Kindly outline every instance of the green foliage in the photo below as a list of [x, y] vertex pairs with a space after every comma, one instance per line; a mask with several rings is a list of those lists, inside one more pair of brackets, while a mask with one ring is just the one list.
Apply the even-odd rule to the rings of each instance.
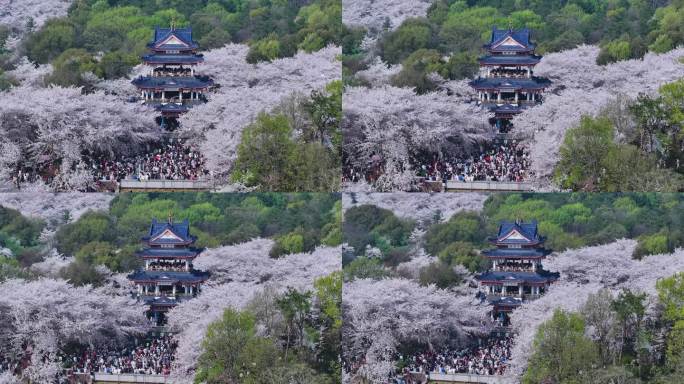
[[341, 143], [341, 131], [339, 126], [341, 119], [341, 82], [331, 82], [326, 88], [325, 92], [313, 91], [309, 100], [295, 104], [296, 111], [304, 114], [309, 120], [301, 126], [298, 119], [291, 119], [288, 112], [270, 115], [263, 113], [258, 116], [255, 122], [243, 131], [232, 176], [233, 180], [250, 186], [269, 191], [333, 191], [339, 189], [339, 182]]
[[[438, 255], [451, 244], [461, 242], [461, 244], [454, 246], [462, 249], [462, 242], [467, 242], [479, 245], [482, 245], [487, 235], [485, 228], [485, 224], [481, 217], [475, 212], [462, 211], [455, 214], [446, 222], [436, 224], [430, 227], [425, 235], [425, 248], [427, 252], [433, 255]], [[446, 253], [454, 251], [453, 248]]]
[[434, 262], [420, 269], [419, 280], [420, 284], [425, 286], [433, 284], [440, 288], [444, 289], [458, 285], [463, 281], [463, 276], [455, 271], [454, 268], [441, 262]]
[[372, 258], [361, 256], [356, 258], [343, 267], [345, 281], [351, 281], [355, 279], [363, 279], [367, 278], [372, 279], [380, 279], [388, 275], [387, 270], [383, 267], [382, 262], [379, 258]]
[[489, 266], [487, 260], [479, 254], [472, 243], [468, 242], [457, 241], [450, 244], [439, 252], [438, 257], [441, 262], [448, 266], [461, 265], [467, 268], [470, 272], [474, 272], [486, 270]]
[[396, 257], [398, 252], [408, 244], [408, 240], [415, 224], [411, 221], [398, 218], [390, 211], [371, 205], [363, 205], [348, 209], [345, 213], [345, 220], [343, 224], [344, 241], [352, 247], [356, 256], [364, 255], [367, 247], [375, 247], [381, 250], [384, 261], [389, 261], [392, 256]]
[[202, 345], [195, 382], [200, 383], [275, 383], [279, 384], [298, 383], [328, 384], [339, 383], [341, 371], [339, 352], [341, 337], [341, 325], [342, 277], [340, 271], [314, 280], [314, 292], [300, 292], [290, 288], [284, 294], [274, 296], [266, 291], [261, 292], [248, 306], [248, 310], [239, 312], [229, 308], [225, 310], [222, 318], [209, 326]]
[[40, 30], [34, 34], [30, 35], [26, 43], [26, 53], [30, 60], [43, 64], [51, 61], [62, 54], [66, 50], [76, 46], [76, 29], [73, 24], [66, 20], [60, 19], [51, 19], [46, 22]]
[[[533, 38], [540, 53], [559, 51], [570, 49], [582, 44], [600, 44], [602, 48], [596, 62], [603, 64], [620, 60], [642, 57], [648, 49], [657, 52], [664, 52], [684, 43], [684, 5], [681, 1], [669, 2], [623, 1], [558, 1], [438, 0], [433, 2], [425, 18], [407, 19], [393, 31], [383, 34], [379, 44], [381, 57], [389, 64], [400, 63], [420, 50], [437, 50], [440, 57], [451, 57], [455, 59], [449, 66], [449, 71], [438, 72], [443, 76], [448, 73], [450, 79], [457, 79], [471, 76], [477, 68], [472, 60], [481, 53], [482, 45], [489, 41], [492, 27], [530, 28], [533, 32]], [[408, 84], [420, 90], [418, 71], [407, 70], [399, 84]], [[349, 44], [344, 55], [359, 54], [357, 38], [347, 33]], [[358, 59], [344, 61], [345, 67], [353, 74], [359, 70]]]
[[431, 49], [418, 49], [402, 62], [402, 69], [398, 74], [393, 77], [392, 81], [393, 85], [400, 87], [413, 87], [418, 94], [422, 94], [436, 89], [436, 85], [427, 77], [433, 73], [437, 73], [446, 77], [444, 71], [444, 64], [439, 52]]
[[81, 216], [78, 221], [60, 227], [55, 236], [57, 243], [57, 248], [60, 253], [71, 256], [75, 254], [83, 245], [93, 242], [112, 242], [115, 238], [115, 234], [112, 230], [112, 220], [106, 213], [89, 211]]
[[602, 162], [614, 145], [613, 140], [613, 127], [611, 121], [607, 118], [593, 119], [586, 116], [581, 119], [580, 125], [567, 131], [563, 142], [560, 148], [560, 160], [557, 167], [558, 172], [563, 172], [559, 175], [565, 176], [561, 183], [564, 187], [576, 189], [585, 188], [597, 183], [602, 173]]
[[87, 80], [82, 76], [87, 73], [97, 74], [99, 70], [98, 64], [94, 58], [85, 50], [72, 48], [65, 51], [53, 61], [54, 68], [52, 74], [45, 80], [49, 83], [62, 86], [83, 86], [88, 84]]
[[40, 220], [28, 218], [22, 215], [19, 211], [1, 206], [0, 207], [0, 247], [8, 248], [15, 254], [27, 247], [32, 247], [38, 245], [38, 238], [44, 227], [45, 223]]
[[331, 211], [332, 221], [328, 223], [322, 228], [321, 233], [323, 237], [320, 243], [330, 246], [336, 246], [341, 245], [343, 240], [342, 231], [342, 204], [341, 200], [338, 200]]
[[100, 286], [102, 283], [104, 278], [97, 270], [94, 265], [82, 260], [75, 260], [62, 270], [61, 273], [62, 277], [67, 280], [72, 284], [77, 286], [86, 285]]
[[390, 64], [398, 64], [419, 49], [429, 49], [435, 47], [435, 38], [432, 25], [427, 19], [419, 18], [405, 20], [400, 27], [394, 31], [387, 34], [381, 42], [381, 55], [384, 61]]
[[641, 259], [645, 255], [650, 255], [668, 253], [673, 251], [667, 234], [663, 233], [656, 233], [658, 234], [644, 235], [638, 239], [638, 245], [634, 252], [634, 258]]
[[[674, 119], [677, 112], [673, 109], [667, 112], [660, 108], [661, 102], [654, 102], [642, 98], [630, 108], [636, 120], [640, 122], [638, 134], [631, 138], [634, 144], [623, 144], [614, 142], [615, 128], [609, 115], [595, 118], [584, 116], [579, 126], [569, 129], [560, 148], [560, 159], [556, 167], [555, 177], [561, 186], [575, 190], [614, 192], [621, 191], [672, 191], [681, 189], [684, 184], [682, 177], [671, 170], [659, 168], [657, 162], [674, 165], [682, 158], [681, 139], [669, 133], [665, 120], [668, 112]], [[668, 134], [668, 149], [664, 158], [658, 159], [654, 153], [655, 137], [660, 132]], [[678, 99], [684, 100], [684, 95]]]
[[[61, 56], [70, 48], [84, 49], [90, 57], [103, 53], [98, 70], [92, 72], [103, 78], [117, 78], [126, 76], [145, 51], [155, 26], [168, 26], [173, 23], [178, 27], [193, 26], [193, 37], [203, 49], [219, 48], [230, 42], [249, 44], [251, 48], [247, 59], [250, 63], [294, 55], [300, 49], [310, 52], [318, 50], [332, 43], [339, 44], [342, 33], [341, 20], [341, 3], [330, 0], [315, 0], [310, 2], [254, 1], [207, 1], [183, 2], [179, 1], [147, 2], [132, 0], [90, 1], [77, 1], [65, 17], [50, 20], [27, 38], [23, 48], [31, 60], [40, 63], [48, 63]], [[76, 80], [83, 72], [76, 66], [63, 67], [53, 83], [63, 85], [83, 85]], [[0, 33], [0, 55], [4, 49], [4, 35]]]
[[272, 35], [267, 38], [254, 42], [250, 47], [246, 60], [250, 63], [256, 63], [262, 61], [271, 61], [279, 57], [281, 53], [281, 44], [276, 35]]
[[221, 320], [210, 324], [202, 344], [203, 353], [199, 356], [197, 374], [195, 378], [196, 383], [206, 382], [211, 383], [238, 382], [257, 383], [266, 381], [262, 377], [268, 369], [274, 365], [277, 359], [277, 350], [273, 342], [256, 334], [256, 320], [250, 312], [238, 312], [231, 309], [226, 309]]
[[596, 345], [585, 335], [585, 322], [579, 314], [569, 313], [556, 309], [551, 319], [539, 326], [533, 342], [533, 353], [529, 361], [528, 367], [521, 381], [525, 384], [535, 384], [548, 381], [559, 383], [570, 383], [589, 382], [590, 374], [590, 368], [596, 364], [599, 358]]
[[[170, 214], [177, 220], [190, 219], [192, 233], [198, 237], [197, 247], [214, 247], [242, 242], [259, 237], [272, 237], [283, 247], [271, 251], [274, 257], [293, 252], [310, 252], [324, 239], [334, 245], [336, 239], [335, 231], [339, 232], [340, 200], [339, 195], [327, 194], [222, 194], [196, 193], [142, 194], [119, 194], [111, 203], [109, 212], [87, 212], [76, 221], [61, 227], [55, 235], [58, 251], [69, 256], [75, 256], [78, 263], [65, 274], [75, 282], [97, 282], [100, 277], [94, 273], [94, 266], [103, 265], [116, 272], [126, 272], [140, 266], [134, 252], [140, 248], [140, 239], [146, 232], [153, 217], [164, 221]], [[0, 225], [4, 216], [0, 215]]]
[[270, 257], [277, 257], [283, 254], [300, 253], [304, 251], [304, 236], [300, 233], [290, 233], [276, 238], [276, 242], [274, 246], [270, 252]]

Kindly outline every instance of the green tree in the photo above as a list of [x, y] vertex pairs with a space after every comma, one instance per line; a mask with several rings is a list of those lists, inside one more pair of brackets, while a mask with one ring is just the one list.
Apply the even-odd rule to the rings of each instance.
[[63, 53], [66, 50], [75, 46], [76, 42], [76, 31], [74, 26], [68, 21], [64, 19], [53, 19], [47, 21], [40, 31], [30, 35], [27, 40], [26, 45], [27, 55], [29, 59], [38, 63], [47, 63]]
[[288, 159], [296, 146], [291, 138], [292, 131], [286, 117], [279, 115], [273, 116], [263, 113], [257, 117], [255, 122], [243, 131], [241, 143], [238, 147], [238, 155], [234, 168], [233, 179], [244, 183], [249, 186], [259, 185], [263, 190], [280, 190], [285, 180], [285, 169], [288, 163]]
[[388, 273], [384, 268], [380, 259], [376, 258], [371, 258], [363, 256], [359, 256], [349, 263], [344, 266], [345, 281], [351, 281], [355, 279], [363, 279], [367, 278], [372, 279], [379, 279], [388, 275]]
[[444, 63], [439, 52], [431, 49], [419, 49], [406, 58], [402, 63], [402, 70], [392, 78], [393, 85], [400, 87], [412, 87], [419, 94], [423, 94], [436, 89], [436, 85], [429, 77], [433, 72], [448, 78], [448, 72], [445, 73]]
[[560, 148], [560, 160], [556, 169], [556, 176], [564, 187], [576, 190], [582, 189], [587, 190], [594, 190], [599, 182], [603, 172], [603, 160], [614, 145], [613, 140], [613, 126], [608, 118], [600, 117], [595, 119], [586, 116], [581, 119], [580, 126], [569, 129], [566, 133], [565, 138]]
[[456, 272], [452, 266], [439, 262], [434, 262], [422, 268], [419, 273], [419, 281], [421, 285], [427, 286], [433, 284], [440, 288], [444, 289], [461, 284], [464, 277], [462, 274]]
[[287, 292], [280, 298], [276, 302], [286, 321], [287, 327], [285, 350], [285, 359], [287, 359], [289, 349], [292, 343], [294, 337], [294, 345], [301, 346], [304, 340], [304, 335], [303, 331], [306, 317], [311, 308], [311, 292], [306, 292], [302, 293], [292, 288], [288, 288]]
[[256, 321], [253, 314], [246, 312], [240, 312], [226, 308], [221, 319], [209, 325], [204, 339], [202, 343], [202, 353], [199, 358], [195, 383], [230, 384], [238, 382], [256, 384], [266, 382], [266, 378], [270, 369], [276, 365], [278, 354], [273, 342], [269, 340], [256, 336]]
[[101, 72], [97, 62], [86, 50], [72, 48], [66, 50], [54, 60], [53, 65], [54, 68], [52, 74], [47, 78], [47, 82], [57, 85], [66, 86], [81, 86], [88, 85], [88, 80], [83, 76], [87, 73], [91, 73], [96, 76]]
[[590, 382], [591, 369], [597, 364], [599, 359], [596, 345], [585, 336], [585, 323], [581, 316], [575, 313], [569, 313], [556, 308], [552, 318], [539, 326], [533, 342], [533, 352], [522, 380], [523, 384], [536, 384], [548, 381], [559, 383], [571, 383]]
[[419, 18], [405, 20], [401, 26], [394, 31], [389, 33], [381, 42], [382, 56], [385, 62], [392, 64], [396, 64], [402, 61], [420, 48], [429, 49], [435, 47], [435, 40], [433, 34], [433, 27], [427, 19]]
[[103, 242], [110, 242], [114, 240], [115, 236], [115, 232], [112, 227], [112, 222], [107, 214], [100, 212], [89, 211], [81, 216], [79, 220], [75, 222], [61, 227], [56, 234], [57, 246], [58, 252], [68, 255], [74, 255], [85, 244], [98, 241]]

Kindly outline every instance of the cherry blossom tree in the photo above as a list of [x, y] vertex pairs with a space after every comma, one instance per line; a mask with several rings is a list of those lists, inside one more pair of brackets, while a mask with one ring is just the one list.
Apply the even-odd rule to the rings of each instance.
[[245, 45], [231, 44], [205, 53], [205, 63], [198, 71], [213, 78], [220, 86], [216, 91], [208, 95], [209, 102], [194, 108], [180, 118], [180, 134], [197, 144], [207, 159], [207, 166], [216, 177], [227, 176], [237, 155], [237, 148], [241, 139], [242, 130], [253, 121], [260, 112], [269, 112], [293, 94], [307, 94], [314, 90], [321, 89], [330, 82], [341, 78], [341, 65], [337, 58], [341, 51], [338, 47], [331, 46], [310, 54], [301, 52], [293, 57], [255, 64], [248, 64], [245, 59], [249, 48]]
[[554, 166], [558, 160], [558, 151], [566, 131], [577, 124], [583, 115], [595, 116], [619, 96], [633, 99], [641, 93], [653, 95], [663, 84], [674, 81], [684, 76], [684, 67], [679, 60], [684, 56], [684, 47], [662, 54], [647, 53], [643, 59], [626, 60], [604, 66], [597, 65], [595, 60], [599, 52], [599, 47], [585, 45], [574, 49], [545, 55], [535, 70], [535, 75], [547, 77], [553, 82], [551, 88], [546, 93], [543, 104], [530, 108], [513, 119], [514, 130], [533, 137], [530, 150], [532, 162], [532, 168], [538, 176], [547, 176], [551, 174]]
[[343, 23], [349, 26], [359, 26], [373, 31], [380, 32], [387, 26], [393, 29], [398, 27], [406, 18], [421, 17], [426, 15], [428, 9], [433, 1], [431, 0], [416, 0], [412, 1], [398, 0], [342, 0], [343, 12], [342, 19]]
[[32, 281], [14, 279], [0, 283], [0, 289], [7, 293], [0, 298], [0, 320], [4, 326], [0, 328], [0, 343], [3, 347], [3, 355], [14, 358], [30, 353], [31, 363], [21, 374], [32, 382], [49, 382], [61, 368], [58, 364], [56, 354], [65, 343], [77, 342], [95, 345], [114, 344], [134, 334], [140, 334], [147, 331], [149, 322], [144, 318], [142, 305], [137, 305], [130, 295], [112, 295], [110, 288], [75, 287], [63, 280], [43, 279]]
[[476, 193], [460, 194], [457, 199], [448, 194], [434, 193], [386, 193], [382, 194], [374, 193], [346, 193], [342, 195], [343, 209], [346, 210], [355, 206], [370, 204], [392, 211], [398, 217], [414, 219], [420, 221], [430, 221], [438, 213], [442, 221], [448, 220], [452, 215], [463, 210], [472, 211], [480, 211], [488, 197], [486, 194]]
[[45, 220], [50, 225], [54, 225], [65, 224], [64, 220], [67, 214], [70, 221], [75, 221], [83, 214], [90, 210], [98, 211], [101, 210], [108, 210], [110, 202], [114, 198], [114, 194], [102, 193], [92, 193], [68, 192], [56, 194], [50, 193], [18, 192], [10, 193], [0, 193], [0, 205], [20, 211], [24, 216], [35, 217]]
[[638, 241], [628, 239], [624, 239], [605, 245], [570, 250], [560, 253], [551, 255], [544, 264], [545, 269], [560, 272], [560, 278], [541, 298], [524, 304], [513, 312], [511, 317], [512, 327], [516, 334], [511, 363], [512, 373], [518, 375], [522, 374], [532, 350], [532, 343], [537, 327], [552, 316], [554, 309], [559, 308], [568, 311], [578, 311], [586, 301], [587, 297], [603, 288], [608, 288], [615, 291], [625, 289], [648, 294], [651, 312], [657, 300], [656, 283], [659, 279], [671, 276], [676, 272], [684, 269], [684, 249], [678, 249], [672, 254], [651, 255], [641, 260], [632, 259], [632, 255]]
[[451, 82], [449, 86], [468, 93], [453, 94], [449, 91], [439, 91], [417, 96], [412, 89], [387, 86], [371, 89], [360, 87], [347, 88], [343, 97], [344, 113], [343, 119], [344, 149], [348, 165], [365, 169], [370, 162], [379, 157], [384, 165], [384, 175], [376, 187], [383, 191], [408, 189], [415, 173], [411, 168], [409, 161], [411, 154], [419, 150], [437, 151], [442, 150], [466, 152], [477, 146], [479, 142], [491, 139], [494, 134], [494, 128], [487, 123], [487, 114], [474, 104], [468, 102], [473, 96], [472, 91], [462, 87], [462, 82]]
[[448, 343], [465, 345], [469, 337], [486, 334], [488, 321], [486, 305], [478, 305], [479, 300], [474, 301], [475, 289], [463, 287], [450, 291], [438, 289], [434, 286], [422, 286], [413, 280], [391, 278], [379, 280], [362, 279], [345, 283], [343, 295], [343, 311], [344, 315], [343, 336], [343, 359], [348, 363], [356, 362], [360, 366], [350, 375], [346, 375], [345, 379], [349, 381], [355, 376], [363, 377], [372, 382], [383, 382], [394, 372], [397, 349], [401, 343], [415, 342], [442, 347]]
[[270, 239], [256, 239], [246, 243], [207, 250], [196, 259], [195, 268], [211, 271], [211, 278], [197, 298], [183, 303], [169, 312], [169, 326], [177, 332], [178, 346], [173, 374], [180, 383], [191, 383], [194, 370], [201, 351], [201, 342], [210, 323], [220, 318], [225, 308], [242, 309], [258, 293], [267, 288], [276, 292], [284, 292], [288, 286], [300, 290], [312, 289], [315, 279], [329, 274], [341, 268], [340, 247], [320, 247], [311, 253], [291, 254], [275, 260], [268, 255], [273, 243]]
[[162, 134], [154, 122], [152, 109], [133, 103], [123, 103], [101, 91], [83, 95], [80, 89], [55, 87], [39, 88], [20, 86], [3, 93], [5, 100], [0, 107], [0, 136], [4, 150], [0, 155], [0, 178], [5, 180], [9, 178], [8, 172], [14, 169], [18, 161], [39, 163], [52, 162], [61, 162], [58, 182], [62, 184], [64, 189], [81, 189], [92, 179], [88, 171], [81, 162], [82, 150], [98, 151], [121, 154], [137, 151], [145, 142], [158, 139]]
[[66, 16], [69, 8], [74, 0], [24, 0], [20, 1], [8, 0], [0, 0], [0, 9], [2, 9], [2, 13], [0, 13], [0, 24], [5, 24], [18, 31], [25, 31], [28, 21], [32, 20], [35, 28], [42, 26], [48, 19]]

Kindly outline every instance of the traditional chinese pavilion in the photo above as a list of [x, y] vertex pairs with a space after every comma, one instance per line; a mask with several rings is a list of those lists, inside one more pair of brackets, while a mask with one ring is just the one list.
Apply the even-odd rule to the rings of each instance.
[[491, 270], [476, 277], [489, 302], [493, 306], [492, 317], [507, 326], [509, 322], [508, 314], [527, 300], [535, 299], [544, 293], [550, 285], [558, 279], [559, 274], [546, 271], [542, 269], [542, 261], [551, 251], [544, 248], [545, 237], [539, 235], [536, 220], [528, 223], [517, 221], [501, 223], [496, 237], [489, 239], [496, 248], [481, 253], [492, 262]]
[[142, 56], [143, 63], [153, 68], [149, 75], [136, 78], [132, 82], [140, 92], [140, 96], [144, 103], [153, 106], [161, 113], [163, 118], [175, 118], [186, 112], [195, 104], [206, 102], [206, 93], [213, 84], [212, 80], [205, 76], [198, 76], [195, 71], [197, 65], [203, 63], [204, 59], [202, 54], [197, 53], [199, 46], [192, 38], [192, 31], [190, 27], [184, 28], [176, 28], [172, 24], [172, 28], [155, 28], [153, 41], [147, 45], [150, 51], [147, 55]]
[[491, 123], [496, 125], [501, 132], [507, 131], [510, 126], [510, 120], [525, 108], [542, 102], [542, 95], [544, 91], [550, 84], [550, 80], [533, 76], [533, 67], [541, 61], [541, 56], [535, 55], [535, 44], [530, 41], [530, 30], [526, 28], [518, 30], [509, 29], [503, 30], [493, 27], [490, 43], [483, 46], [487, 53], [479, 59], [480, 73], [478, 78], [469, 83], [478, 93], [478, 103], [488, 108], [495, 113]]
[[145, 247], [136, 255], [144, 261], [144, 269], [139, 270], [128, 276], [129, 280], [133, 281], [137, 288], [137, 298], [149, 306], [147, 315], [159, 325], [163, 325], [165, 321], [165, 313], [180, 302], [193, 298], [202, 291], [202, 284], [210, 274], [193, 269], [193, 262], [203, 249], [192, 247], [196, 240], [195, 236], [190, 235], [189, 224], [187, 219], [180, 223], [174, 223], [171, 216], [167, 222], [160, 222], [153, 218], [148, 235], [142, 238]]

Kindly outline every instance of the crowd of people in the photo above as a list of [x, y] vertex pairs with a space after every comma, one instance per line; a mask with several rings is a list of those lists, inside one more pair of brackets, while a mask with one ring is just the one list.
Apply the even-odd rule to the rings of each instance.
[[143, 181], [148, 180], [196, 180], [208, 175], [208, 171], [204, 167], [206, 160], [196, 148], [186, 146], [183, 141], [170, 139], [145, 154], [134, 156], [120, 156], [115, 160], [110, 159], [109, 156], [92, 154], [83, 157], [92, 171], [94, 181], [118, 181], [131, 178]]
[[154, 68], [153, 72], [154, 76], [170, 77], [183, 76], [191, 76], [192, 74], [191, 68], [187, 67], [181, 67], [158, 67]]
[[461, 373], [485, 375], [503, 375], [507, 368], [511, 357], [512, 337], [508, 336], [501, 338], [490, 338], [477, 347], [462, 349], [445, 349], [438, 351], [424, 351], [402, 360], [406, 365], [401, 375], [405, 376], [409, 373], [437, 373], [450, 374]]
[[155, 375], [166, 375], [170, 374], [177, 342], [169, 334], [142, 341], [137, 340], [137, 346], [118, 350], [107, 348], [88, 348], [78, 355], [66, 357], [65, 365], [70, 366], [74, 373], [142, 374]]
[[465, 158], [459, 155], [445, 155], [440, 158], [435, 155], [430, 159], [423, 159], [417, 160], [421, 163], [417, 175], [431, 181], [460, 181], [464, 182], [481, 181], [498, 181], [521, 182], [531, 177], [530, 164], [530, 158], [528, 150], [524, 145], [514, 140], [505, 140], [495, 144], [478, 155]]
[[[75, 166], [77, 170], [91, 172], [94, 183], [115, 183], [125, 179], [150, 180], [198, 180], [209, 176], [209, 171], [205, 168], [206, 160], [199, 150], [190, 146], [186, 146], [182, 140], [170, 139], [150, 147], [146, 153], [133, 156], [118, 155], [113, 160], [110, 154], [97, 153], [85, 151], [82, 156], [83, 162]], [[10, 171], [10, 176], [12, 183], [17, 189], [21, 189], [22, 185], [41, 181], [52, 186], [56, 190], [74, 188], [66, 185], [60, 173], [60, 166], [59, 161], [46, 159], [35, 165], [19, 164]]]
[[[148, 269], [152, 271], [181, 271], [185, 270], [186, 265], [184, 261], [156, 261], [158, 262], [153, 262], [148, 265]], [[189, 267], [192, 268], [192, 266], [190, 263]]]
[[508, 271], [518, 272], [531, 271], [535, 270], [536, 267], [534, 263], [528, 262], [497, 262], [497, 267], [499, 270]]

